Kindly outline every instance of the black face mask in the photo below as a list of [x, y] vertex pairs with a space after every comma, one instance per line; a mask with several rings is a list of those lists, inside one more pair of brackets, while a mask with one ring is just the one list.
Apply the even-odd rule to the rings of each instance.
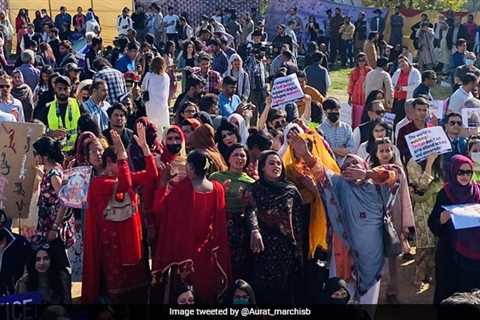
[[331, 113], [327, 113], [327, 117], [330, 122], [335, 123], [339, 120], [340, 115], [341, 114], [337, 112], [333, 112]]
[[169, 152], [173, 154], [176, 154], [180, 152], [182, 145], [180, 144], [166, 144], [166, 147]]

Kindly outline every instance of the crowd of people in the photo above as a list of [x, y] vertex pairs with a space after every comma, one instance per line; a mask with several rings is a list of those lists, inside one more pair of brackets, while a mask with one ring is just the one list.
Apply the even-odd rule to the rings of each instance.
[[[116, 22], [118, 34], [111, 47], [103, 45], [100, 21], [91, 8], [84, 15], [81, 7], [72, 18], [64, 6], [53, 20], [42, 8], [31, 23], [26, 9], [21, 9], [15, 21], [16, 49], [12, 55], [13, 28], [4, 12], [0, 12], [0, 122], [42, 123], [46, 133], [33, 144], [37, 176], [38, 199], [30, 214], [39, 220], [32, 234], [14, 234], [8, 212], [0, 211], [0, 295], [39, 291], [45, 303], [71, 303], [72, 282], [82, 282], [81, 303], [231, 303], [236, 304], [349, 303], [378, 304], [381, 281], [387, 281], [386, 303], [399, 303], [400, 261], [415, 258], [416, 276], [408, 283], [420, 289], [430, 283], [435, 289], [434, 303], [480, 287], [480, 228], [456, 230], [444, 206], [480, 203], [480, 137], [475, 129], [463, 127], [462, 108], [480, 108], [479, 68], [475, 68], [479, 29], [470, 14], [463, 25], [460, 17], [449, 12], [433, 25], [426, 14], [412, 29], [416, 58], [404, 42], [403, 19], [398, 8], [391, 17], [390, 40], [384, 38], [385, 20], [381, 9], [372, 18], [361, 12], [356, 22], [336, 8], [321, 26], [313, 15], [304, 22], [294, 6], [273, 37], [265, 32], [265, 20], [254, 10], [242, 13], [219, 8], [193, 25], [187, 14], [155, 5], [138, 6], [132, 14], [124, 7]], [[442, 126], [452, 145], [451, 152], [414, 161], [405, 136], [431, 126]], [[67, 208], [59, 197], [65, 169], [91, 165], [93, 171], [83, 209]], [[283, 105], [273, 105], [270, 93], [274, 80], [295, 73], [305, 97]], [[345, 102], [330, 96], [330, 69], [352, 66]], [[436, 107], [433, 87], [446, 83], [453, 90], [442, 106]], [[385, 234], [387, 217], [391, 217], [393, 232], [402, 250], [394, 253]], [[351, 123], [341, 121], [346, 101], [351, 109]], [[80, 40], [86, 42], [79, 50], [73, 49]]]

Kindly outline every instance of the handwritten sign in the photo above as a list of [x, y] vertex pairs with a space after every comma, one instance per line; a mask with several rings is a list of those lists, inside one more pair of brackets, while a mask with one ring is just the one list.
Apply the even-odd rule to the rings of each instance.
[[451, 144], [446, 135], [444, 131], [441, 127], [437, 126], [423, 129], [412, 133], [405, 136], [410, 152], [412, 156], [415, 161], [419, 162], [425, 159], [430, 155], [434, 153], [443, 154], [451, 151]]
[[0, 208], [4, 209], [9, 217], [14, 218], [28, 218], [33, 189], [33, 184], [35, 176], [34, 171], [34, 158], [32, 145], [44, 133], [44, 126], [40, 124], [28, 123], [22, 123], [2, 122], [0, 125]]
[[92, 170], [92, 166], [79, 166], [64, 171], [63, 180], [63, 184], [59, 192], [59, 198], [62, 202], [64, 206], [71, 208], [75, 208], [80, 209], [86, 207], [86, 203], [88, 190], [91, 179]]
[[458, 205], [444, 206], [444, 209], [451, 213], [451, 217], [454, 227], [456, 230], [469, 228], [480, 227], [480, 204], [461, 204], [463, 205]]
[[304, 95], [297, 77], [296, 74], [292, 74], [285, 77], [282, 77], [275, 79], [272, 89], [272, 106], [277, 106], [282, 105], [302, 99]]
[[462, 118], [463, 126], [466, 128], [476, 128], [480, 127], [480, 108], [466, 108], [462, 109]]

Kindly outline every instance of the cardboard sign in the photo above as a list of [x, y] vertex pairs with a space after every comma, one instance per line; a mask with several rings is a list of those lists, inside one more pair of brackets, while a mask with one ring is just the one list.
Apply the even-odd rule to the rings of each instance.
[[304, 96], [303, 90], [302, 90], [296, 74], [292, 74], [285, 77], [282, 77], [275, 79], [272, 89], [272, 106], [277, 106], [282, 105], [302, 99]]
[[79, 166], [64, 171], [63, 181], [63, 185], [59, 191], [59, 198], [62, 202], [65, 207], [81, 209], [86, 207], [86, 203], [89, 186], [91, 180], [92, 168], [91, 166]]
[[480, 204], [463, 204], [461, 205], [456, 205], [444, 206], [443, 208], [453, 215], [451, 217], [455, 230], [471, 228], [480, 227]]
[[41, 292], [34, 291], [36, 292], [30, 292], [19, 294], [4, 296], [0, 297], [0, 305], [17, 304], [15, 305], [36, 304], [41, 304], [42, 302], [42, 297], [40, 293]]
[[0, 208], [4, 209], [9, 217], [14, 218], [27, 218], [29, 214], [30, 203], [32, 198], [33, 186], [33, 182], [35, 177], [34, 164], [35, 165], [32, 145], [37, 139], [41, 137], [44, 131], [44, 126], [40, 124], [28, 123], [22, 123], [2, 122], [0, 125]]
[[423, 129], [412, 133], [405, 136], [412, 157], [415, 161], [419, 162], [425, 159], [430, 155], [434, 153], [443, 154], [451, 151], [451, 144], [443, 129], [438, 126]]
[[462, 118], [463, 126], [466, 128], [476, 128], [480, 127], [480, 108], [463, 108], [462, 111]]
[[445, 102], [444, 100], [433, 100], [430, 106], [430, 110], [431, 114], [435, 116], [437, 119], [441, 120], [443, 117]]

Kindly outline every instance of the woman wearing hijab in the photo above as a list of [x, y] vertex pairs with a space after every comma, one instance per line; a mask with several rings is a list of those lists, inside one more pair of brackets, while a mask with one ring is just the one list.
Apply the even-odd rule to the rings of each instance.
[[476, 204], [480, 203], [480, 185], [472, 180], [474, 164], [470, 159], [462, 155], [454, 155], [451, 160], [445, 185], [442, 190], [438, 193], [436, 202], [428, 221], [429, 228], [438, 239], [436, 250], [436, 282], [434, 303], [438, 304], [444, 299], [456, 292], [467, 292], [480, 287], [480, 227], [476, 227], [464, 229], [455, 229], [450, 214], [444, 207], [449, 205]]
[[223, 75], [223, 77], [230, 76], [237, 80], [237, 86], [235, 94], [237, 94], [243, 100], [248, 100], [250, 93], [250, 83], [248, 73], [244, 70], [243, 65], [243, 61], [239, 54], [232, 54], [229, 59], [228, 63], [228, 67], [227, 71]]
[[243, 116], [237, 113], [234, 113], [228, 117], [228, 121], [236, 127], [237, 127], [238, 131], [240, 135], [241, 141], [240, 141], [242, 145], [246, 145], [249, 134], [245, 119]]
[[261, 304], [275, 303], [280, 304], [293, 303], [295, 299], [294, 290], [303, 262], [303, 249], [300, 218], [301, 212], [302, 198], [297, 188], [286, 179], [286, 171], [279, 154], [272, 150], [262, 152], [259, 161], [259, 173], [260, 179], [254, 183], [248, 195], [249, 201], [247, 211], [249, 215], [256, 214], [258, 224], [254, 219], [249, 227], [251, 234], [251, 248], [256, 255], [254, 261], [252, 284], [257, 294], [257, 302]]
[[12, 87], [11, 92], [12, 96], [22, 102], [24, 113], [25, 121], [30, 122], [33, 120], [34, 105], [33, 102], [33, 93], [31, 88], [24, 82], [24, 78], [22, 72], [17, 69], [12, 72]]
[[142, 148], [145, 158], [146, 170], [133, 173], [130, 172], [127, 153], [119, 135], [113, 129], [111, 133], [114, 147], [104, 150], [98, 140], [93, 140], [88, 147], [89, 153], [88, 161], [95, 169], [95, 175], [90, 184], [87, 198], [89, 204], [85, 217], [84, 242], [83, 276], [82, 281], [82, 303], [93, 303], [104, 297], [113, 303], [146, 303], [146, 288], [150, 282], [148, 270], [142, 245], [142, 229], [138, 198], [135, 189], [153, 184], [157, 177], [157, 173], [154, 158], [149, 149], [144, 128], [139, 122], [137, 128], [138, 136], [134, 136], [136, 141]]
[[155, 194], [155, 204], [154, 211], [157, 218], [159, 235], [153, 259], [153, 273], [163, 277], [166, 273], [168, 278], [159, 285], [165, 291], [152, 295], [153, 300], [162, 301], [168, 296], [169, 288], [175, 284], [178, 267], [186, 262], [190, 261], [194, 271], [190, 274], [183, 272], [182, 279], [195, 287], [198, 302], [211, 304], [218, 303], [219, 299], [231, 283], [230, 260], [225, 212], [225, 197], [223, 185], [216, 181], [211, 181], [207, 179], [210, 163], [208, 156], [204, 151], [194, 150], [187, 157], [187, 178], [176, 184], [171, 192], [166, 193], [166, 187], [173, 175], [168, 165], [162, 173], [158, 189]]
[[249, 279], [251, 275], [251, 254], [249, 246], [250, 239], [247, 220], [252, 219], [245, 214], [246, 205], [245, 198], [245, 191], [256, 181], [249, 176], [244, 171], [248, 163], [248, 150], [242, 145], [237, 143], [229, 148], [226, 157], [229, 169], [223, 172], [215, 172], [209, 178], [223, 184], [225, 188], [227, 221], [229, 241], [231, 253], [232, 269], [233, 279]]
[[[156, 155], [162, 153], [162, 147], [157, 134], [157, 126], [146, 117], [141, 117], [135, 121], [134, 133], [138, 135], [137, 130], [138, 124], [142, 124], [145, 129], [147, 143], [152, 154]], [[145, 170], [145, 158], [142, 151], [141, 147], [135, 142], [137, 141], [132, 141], [128, 147], [129, 165], [132, 172], [140, 171]]]
[[441, 168], [441, 157], [435, 154], [429, 156], [425, 161], [418, 163], [412, 158], [407, 164], [407, 170], [409, 182], [410, 192], [414, 207], [414, 214], [416, 230], [416, 250], [415, 259], [416, 265], [415, 278], [414, 283], [420, 290], [424, 284], [432, 282], [435, 265], [435, 252], [436, 240], [428, 226], [428, 219], [435, 204], [437, 195], [443, 186], [443, 171]]
[[[355, 300], [359, 300], [360, 303], [373, 304], [377, 303], [380, 286], [380, 279], [385, 259], [383, 253], [383, 226], [384, 208], [388, 209], [393, 204], [392, 197], [396, 188], [398, 174], [393, 165], [385, 167], [378, 167], [370, 170], [367, 163], [359, 157], [351, 154], [347, 155], [339, 175], [325, 169], [321, 162], [316, 160], [308, 149], [308, 144], [298, 135], [292, 135], [290, 143], [297, 157], [304, 159], [305, 163], [311, 171], [316, 183], [322, 185], [324, 201], [334, 234], [332, 247], [333, 251], [330, 270], [331, 276], [339, 276], [352, 283], [352, 272], [354, 273], [355, 279], [352, 290], [355, 294]], [[345, 246], [349, 248], [349, 253], [345, 250]]]
[[228, 168], [224, 160], [215, 143], [214, 137], [215, 137], [214, 129], [209, 125], [203, 124], [194, 130], [190, 136], [188, 140], [189, 147], [193, 150], [194, 149], [204, 151], [208, 157], [211, 162], [211, 166], [209, 168], [208, 175], [214, 172], [221, 171], [226, 171]]
[[215, 141], [222, 156], [225, 162], [228, 162], [227, 153], [229, 153], [230, 148], [235, 144], [240, 143], [241, 139], [240, 134], [239, 136], [238, 128], [226, 120], [226, 118], [223, 118], [221, 124], [217, 129], [215, 133]]
[[349, 293], [346, 281], [338, 277], [334, 277], [327, 280], [321, 294], [319, 303], [324, 304], [332, 304], [345, 305], [349, 302], [350, 298], [350, 293]]
[[164, 135], [162, 141], [162, 150], [160, 160], [162, 166], [166, 165], [170, 165], [172, 171], [175, 176], [171, 181], [176, 183], [182, 180], [186, 177], [186, 160], [187, 156], [186, 149], [185, 137], [181, 128], [175, 125], [171, 125], [168, 129], [165, 130]]

